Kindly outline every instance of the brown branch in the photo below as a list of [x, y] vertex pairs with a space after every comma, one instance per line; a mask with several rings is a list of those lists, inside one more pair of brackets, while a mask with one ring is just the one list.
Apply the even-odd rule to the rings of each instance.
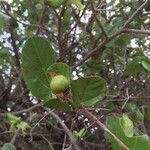
[[[16, 40], [14, 34], [14, 28], [12, 23], [14, 22], [12, 22], [9, 27], [9, 30], [11, 38], [12, 45], [15, 55], [15, 62], [17, 69], [17, 71], [20, 71], [20, 66], [19, 55], [18, 51], [19, 52], [18, 48], [16, 44]], [[14, 21], [14, 20], [13, 19], [13, 21]]]
[[92, 14], [88, 21], [88, 22], [85, 27], [85, 31], [88, 32], [91, 37], [90, 41], [91, 40], [95, 39], [94, 38], [93, 33], [92, 35], [92, 30], [93, 24], [97, 16], [98, 15], [99, 15], [101, 11], [98, 9], [103, 8], [104, 5], [102, 4], [104, 4], [103, 1], [100, 1], [100, 2], [96, 8], [94, 8], [94, 5], [92, 1], [90, 1], [91, 6], [92, 10]]
[[[21, 68], [19, 54], [19, 50], [16, 43], [15, 32], [15, 26], [14, 25], [16, 22], [17, 21], [13, 20], [10, 22], [9, 29], [11, 39], [11, 43], [13, 48], [13, 50], [15, 54], [14, 56], [16, 68], [17, 76], [19, 77], [21, 74], [21, 78], [20, 79], [18, 78], [20, 81], [18, 81], [22, 83], [21, 84], [24, 90], [25, 88], [26, 90], [26, 85], [21, 72]], [[20, 88], [20, 85], [19, 86]]]
[[107, 128], [104, 124], [99, 121], [97, 117], [87, 110], [86, 108], [82, 107], [83, 109], [83, 114], [90, 119], [96, 123], [100, 129], [104, 131], [112, 137], [118, 144], [122, 149], [123, 150], [130, 150], [120, 139]]
[[[109, 42], [122, 33], [123, 33], [124, 30], [133, 20], [140, 12], [144, 7], [148, 4], [149, 0], [145, 1], [133, 14], [134, 15], [130, 15], [132, 16], [124, 23], [123, 27], [120, 28], [117, 32], [110, 36], [106, 39], [105, 39], [101, 42], [99, 43], [97, 47], [87, 53], [84, 58], [76, 63], [72, 68], [73, 69], [74, 69], [78, 66], [80, 66], [88, 59], [98, 51], [99, 51]], [[102, 54], [102, 51], [101, 52]]]
[[96, 16], [96, 20], [98, 24], [101, 29], [102, 33], [104, 34], [105, 38], [108, 38], [107, 34], [103, 26], [97, 17]]
[[127, 33], [131, 33], [144, 34], [150, 35], [150, 30], [148, 30], [140, 29], [142, 30], [138, 29], [130, 29], [126, 28], [122, 30], [122, 32]]

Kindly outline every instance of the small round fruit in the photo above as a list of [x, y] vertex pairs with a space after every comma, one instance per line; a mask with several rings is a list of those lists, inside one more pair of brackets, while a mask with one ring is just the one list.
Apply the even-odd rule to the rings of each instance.
[[57, 93], [62, 93], [67, 89], [69, 88], [69, 82], [67, 78], [65, 76], [61, 75], [56, 75], [56, 76], [52, 78], [50, 85], [50, 87], [53, 93], [59, 94]]
[[55, 8], [57, 8], [61, 6], [63, 4], [64, 0], [49, 0], [51, 6]]

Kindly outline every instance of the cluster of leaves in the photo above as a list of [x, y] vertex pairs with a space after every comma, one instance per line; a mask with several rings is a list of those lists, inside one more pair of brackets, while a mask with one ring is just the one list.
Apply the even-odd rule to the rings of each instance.
[[81, 105], [86, 106], [92, 106], [103, 99], [105, 96], [107, 91], [106, 82], [105, 80], [97, 76], [87, 77], [83, 77], [76, 80], [71, 80], [72, 76], [71, 71], [68, 65], [67, 64], [59, 63], [55, 63], [56, 60], [55, 57], [54, 51], [48, 42], [42, 38], [38, 37], [33, 37], [28, 39], [23, 47], [22, 54], [22, 65], [24, 77], [27, 84], [33, 95], [43, 100], [45, 104], [52, 108], [61, 109], [66, 111], [66, 110], [70, 109], [69, 103], [68, 105], [65, 101], [60, 102], [60, 100], [58, 100], [56, 96], [54, 97], [51, 91], [50, 87], [51, 77], [49, 80], [48, 74], [51, 73], [65, 76], [69, 81], [70, 79], [70, 90], [72, 97], [73, 101], [72, 106], [74, 108], [79, 108]]
[[16, 116], [10, 113], [7, 114], [8, 120], [10, 125], [9, 132], [15, 132], [16, 130], [20, 130], [24, 131], [29, 128], [31, 127], [26, 123], [27, 122], [22, 121], [20, 117], [16, 117]]

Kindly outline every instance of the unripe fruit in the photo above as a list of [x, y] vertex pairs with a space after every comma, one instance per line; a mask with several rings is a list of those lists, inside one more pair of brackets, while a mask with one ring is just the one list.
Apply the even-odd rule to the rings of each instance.
[[52, 78], [50, 85], [50, 87], [53, 93], [58, 94], [58, 93], [62, 93], [67, 89], [69, 88], [69, 82], [67, 78], [65, 76], [61, 75], [56, 75], [56, 76]]

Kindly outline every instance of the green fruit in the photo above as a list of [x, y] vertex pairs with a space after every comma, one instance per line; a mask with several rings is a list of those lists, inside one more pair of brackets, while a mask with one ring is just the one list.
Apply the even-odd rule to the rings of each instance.
[[57, 93], [56, 94], [64, 92], [65, 90], [69, 88], [69, 82], [67, 78], [65, 76], [61, 75], [56, 75], [58, 76], [53, 77], [50, 84], [50, 87], [53, 93]]
[[57, 8], [61, 6], [63, 4], [64, 0], [49, 0], [51, 6], [55, 8]]

